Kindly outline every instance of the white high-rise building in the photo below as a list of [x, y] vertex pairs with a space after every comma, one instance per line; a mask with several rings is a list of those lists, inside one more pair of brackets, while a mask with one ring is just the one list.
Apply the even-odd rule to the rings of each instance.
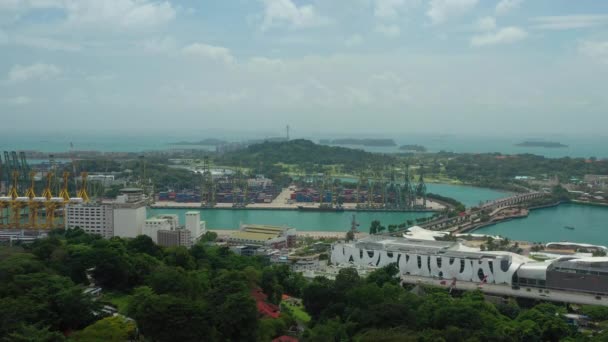
[[185, 227], [190, 233], [191, 238], [194, 243], [206, 232], [206, 222], [200, 220], [200, 211], [189, 211], [185, 213]]
[[[140, 189], [127, 188], [121, 190], [122, 194], [114, 201], [99, 203], [89, 203], [67, 204], [65, 214], [65, 228], [68, 229], [79, 227], [89, 233], [98, 234], [106, 238], [114, 236], [125, 237], [135, 237], [142, 234], [146, 218], [146, 202], [143, 196], [143, 191]], [[177, 226], [177, 216], [170, 222], [175, 222], [173, 226]]]
[[114, 236], [114, 224], [113, 209], [111, 205], [103, 204], [68, 204], [65, 209], [65, 229], [73, 229], [78, 227], [91, 234], [97, 234], [102, 236], [105, 238], [110, 238]]
[[121, 193], [113, 204], [114, 232], [114, 236], [125, 237], [135, 237], [142, 234], [147, 214], [146, 213], [146, 203], [141, 189], [133, 188], [121, 189]]

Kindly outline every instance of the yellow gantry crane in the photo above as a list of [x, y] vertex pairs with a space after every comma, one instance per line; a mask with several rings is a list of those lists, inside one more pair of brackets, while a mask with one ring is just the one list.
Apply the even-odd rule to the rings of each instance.
[[13, 170], [12, 175], [12, 185], [9, 191], [9, 196], [11, 200], [10, 205], [11, 203], [11, 218], [9, 226], [13, 228], [20, 228], [21, 210], [23, 204], [20, 200], [17, 189], [18, 185], [19, 177], [19, 172]]
[[35, 186], [35, 178], [36, 172], [32, 170], [29, 174], [30, 180], [30, 186], [26, 192], [25, 196], [29, 199], [28, 205], [29, 211], [29, 227], [34, 229], [38, 228], [38, 210], [40, 206], [40, 202], [36, 201]]
[[46, 199], [45, 204], [46, 216], [45, 229], [49, 229], [53, 228], [54, 214], [57, 207], [57, 203], [50, 200], [53, 198], [52, 193], [52, 182], [54, 175], [52, 172], [48, 172], [46, 176], [46, 186], [41, 196]]
[[86, 172], [82, 172], [81, 175], [81, 187], [77, 194], [78, 197], [82, 198], [83, 202], [87, 203], [88, 201], [89, 203], [89, 196], [87, 190], [87, 181], [88, 173]]

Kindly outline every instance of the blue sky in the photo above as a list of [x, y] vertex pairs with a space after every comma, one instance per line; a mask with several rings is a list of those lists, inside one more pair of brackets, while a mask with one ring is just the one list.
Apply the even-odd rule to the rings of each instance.
[[604, 134], [608, 119], [608, 101], [605, 94], [608, 71], [608, 1], [582, 0], [237, 0], [210, 1], [94, 0], [0, 0], [0, 110], [4, 122], [18, 131], [61, 130], [171, 132], [218, 131], [281, 131], [286, 124], [302, 134], [325, 132], [406, 133], [415, 132], [473, 134], [553, 133]]

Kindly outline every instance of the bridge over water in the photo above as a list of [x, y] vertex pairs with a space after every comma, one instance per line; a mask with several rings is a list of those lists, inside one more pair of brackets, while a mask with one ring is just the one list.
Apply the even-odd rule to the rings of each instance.
[[486, 202], [476, 209], [466, 211], [455, 217], [444, 217], [431, 221], [420, 224], [420, 227], [432, 230], [445, 230], [451, 227], [462, 224], [462, 223], [471, 222], [475, 219], [481, 216], [481, 211], [491, 211], [493, 215], [500, 209], [519, 205], [529, 201], [541, 198], [549, 195], [548, 193], [540, 192], [528, 192]]

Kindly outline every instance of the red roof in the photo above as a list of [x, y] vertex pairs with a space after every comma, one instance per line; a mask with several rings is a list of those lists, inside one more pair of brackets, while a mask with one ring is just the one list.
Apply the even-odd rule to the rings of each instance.
[[260, 288], [256, 288], [251, 291], [251, 295], [256, 301], [258, 312], [261, 315], [273, 318], [279, 318], [280, 314], [280, 310], [278, 306], [271, 303], [266, 302], [267, 298], [267, 295], [263, 293]]
[[298, 339], [294, 337], [285, 335], [278, 337], [272, 340], [272, 342], [298, 342]]
[[273, 318], [279, 318], [280, 314], [279, 308], [275, 305], [261, 301], [257, 301], [257, 305], [258, 313]]

